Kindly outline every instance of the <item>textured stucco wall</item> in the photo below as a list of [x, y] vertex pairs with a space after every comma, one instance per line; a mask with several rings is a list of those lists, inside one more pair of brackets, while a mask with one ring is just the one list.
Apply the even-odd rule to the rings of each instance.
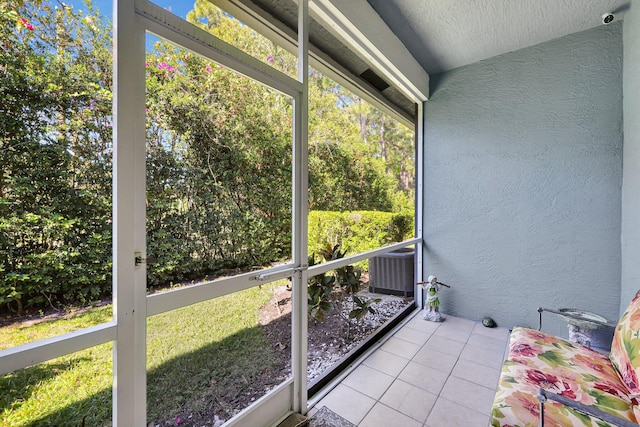
[[[431, 99], [425, 103], [424, 191], [425, 201], [425, 275], [434, 274], [454, 288], [442, 290], [442, 311], [472, 320], [489, 314], [502, 326], [523, 325], [537, 327], [537, 307], [573, 307], [595, 311], [613, 319], [617, 319], [620, 302], [620, 246], [622, 157], [622, 24], [618, 22], [432, 76]], [[566, 326], [552, 315], [545, 315], [545, 330], [566, 334]]]
[[624, 64], [623, 70], [624, 116], [624, 136], [622, 210], [622, 267], [620, 312], [624, 310], [635, 293], [640, 287], [640, 0], [632, 0], [630, 9], [626, 13], [623, 26]]

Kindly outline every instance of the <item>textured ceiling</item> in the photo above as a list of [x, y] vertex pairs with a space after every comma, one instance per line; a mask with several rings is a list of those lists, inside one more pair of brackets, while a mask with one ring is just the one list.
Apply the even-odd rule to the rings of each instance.
[[433, 74], [574, 33], [602, 25], [602, 14], [609, 12], [615, 12], [618, 21], [628, 7], [629, 0], [367, 0], [428, 73]]

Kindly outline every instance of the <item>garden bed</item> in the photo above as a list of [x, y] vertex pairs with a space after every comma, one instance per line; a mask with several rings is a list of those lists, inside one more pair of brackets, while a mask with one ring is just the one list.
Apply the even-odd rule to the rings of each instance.
[[[382, 302], [374, 304], [375, 314], [369, 314], [360, 322], [353, 320], [348, 325], [345, 319], [352, 308], [350, 299], [344, 303], [342, 316], [334, 310], [327, 312], [322, 322], [310, 319], [308, 323], [308, 380], [310, 384], [375, 332], [383, 324], [411, 304], [414, 300], [391, 296], [381, 296]], [[277, 372], [271, 371], [271, 375], [265, 375], [253, 379], [251, 384], [239, 384], [245, 391], [234, 400], [234, 410], [219, 405], [212, 401], [206, 415], [191, 413], [181, 418], [181, 425], [198, 427], [203, 426], [213, 426], [216, 414], [222, 420], [229, 418], [248, 406], [267, 392], [291, 376], [291, 292], [285, 285], [273, 288], [271, 300], [260, 310], [259, 322], [272, 348], [277, 354]], [[172, 425], [166, 421], [165, 426]]]
[[[346, 318], [353, 307], [351, 300], [345, 300], [341, 315], [334, 310], [328, 312], [321, 323], [311, 318], [308, 322], [308, 382], [313, 380], [369, 336], [385, 322], [414, 300], [388, 296], [383, 296], [382, 301], [374, 304], [375, 315], [370, 313], [361, 321], [350, 319], [347, 324]], [[266, 334], [275, 347], [284, 354], [288, 363], [291, 351], [291, 292], [284, 287], [274, 288], [274, 294], [269, 304], [262, 308], [260, 322], [263, 326]]]
[[[149, 426], [213, 426], [232, 417], [291, 376], [291, 293], [282, 280], [281, 285], [258, 287], [149, 318], [148, 325], [148, 406]], [[111, 344], [80, 351], [0, 378], [0, 395], [6, 394], [0, 413], [0, 423], [19, 424], [23, 422], [53, 425], [63, 420], [78, 426], [86, 415], [88, 425], [110, 426], [111, 386]], [[323, 323], [310, 319], [308, 323], [308, 377], [310, 385], [318, 382], [324, 372], [347, 355], [352, 356], [360, 344], [413, 301], [398, 297], [380, 296], [384, 301], [374, 304], [375, 314], [368, 314], [361, 322], [345, 320], [351, 308], [351, 297], [344, 301], [342, 317], [334, 310], [327, 312]], [[3, 341], [17, 345], [111, 320], [111, 305], [105, 302], [103, 306], [68, 312], [56, 312], [14, 319], [3, 327]], [[41, 396], [61, 393], [54, 378], [78, 381], [89, 388], [87, 396], [66, 402], [49, 401]], [[51, 379], [36, 380], [33, 372], [51, 373]], [[98, 360], [106, 366], [101, 374], [92, 373]]]

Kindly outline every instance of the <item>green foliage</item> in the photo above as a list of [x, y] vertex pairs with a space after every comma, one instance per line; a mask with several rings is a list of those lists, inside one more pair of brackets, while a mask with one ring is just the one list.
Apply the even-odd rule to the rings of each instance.
[[[272, 387], [280, 381], [274, 366], [277, 356], [268, 344], [264, 332], [258, 325], [258, 309], [269, 301], [272, 291], [266, 286], [250, 289], [151, 317], [147, 321], [148, 412], [149, 423], [165, 425], [189, 409], [194, 410], [200, 404], [223, 401], [234, 395], [240, 390], [260, 395], [265, 392], [251, 387], [253, 378], [267, 376], [273, 379]], [[0, 426], [80, 426], [85, 415], [87, 426], [110, 426], [112, 398], [112, 343], [107, 343], [8, 374], [0, 377]], [[42, 339], [111, 321], [112, 306], [108, 305], [65, 317], [28, 326], [18, 323], [0, 329], [0, 349]], [[232, 405], [227, 405], [228, 413], [215, 412], [226, 420], [233, 415]]]
[[345, 252], [359, 253], [413, 237], [413, 213], [398, 213], [367, 211], [344, 212], [310, 211], [308, 219], [309, 253], [313, 253], [317, 247], [323, 246], [327, 240], [344, 248]]
[[[325, 312], [331, 311], [333, 308], [331, 301], [331, 296], [336, 280], [335, 276], [322, 273], [308, 279], [308, 312], [310, 316], [318, 321], [323, 321]], [[317, 264], [315, 254], [313, 252], [308, 259], [308, 265], [312, 266]], [[326, 250], [323, 247], [322, 252]], [[326, 251], [323, 256], [326, 255]]]
[[380, 298], [372, 298], [368, 299], [359, 297], [355, 295], [352, 296], [354, 303], [354, 308], [349, 314], [349, 318], [353, 318], [357, 320], [361, 320], [369, 313], [375, 314], [375, 310], [372, 308], [372, 304], [381, 302], [383, 300]]
[[[68, 305], [83, 305], [110, 295], [112, 276], [112, 62], [110, 26], [88, 1], [82, 11], [51, 0], [0, 2], [0, 242], [0, 310], [18, 313]], [[147, 256], [156, 260], [147, 267], [148, 288], [165, 286], [234, 269], [249, 269], [291, 257], [292, 100], [185, 50], [162, 41], [147, 52], [146, 180]], [[309, 141], [309, 206], [314, 209], [343, 211], [349, 209], [406, 211], [413, 194], [402, 178], [411, 173], [412, 145], [408, 130], [379, 113], [320, 73], [313, 71], [310, 88]], [[197, 0], [188, 20], [290, 76], [296, 76], [296, 57], [205, 1]], [[330, 233], [313, 229], [312, 247], [320, 246], [327, 236], [351, 252], [361, 251], [407, 234], [377, 220], [367, 222], [345, 221]]]
[[110, 289], [111, 245], [110, 202], [111, 184], [110, 168], [111, 146], [111, 131], [109, 119], [111, 108], [110, 81], [110, 42], [105, 28], [94, 25], [99, 20], [90, 8], [85, 16], [63, 6], [49, 7], [46, 2], [0, 4], [0, 97], [3, 101], [0, 117], [0, 295], [0, 305], [21, 314], [26, 307], [42, 307], [59, 303], [92, 301]]
[[341, 91], [335, 83], [327, 87], [329, 81], [325, 76], [317, 75], [317, 85], [310, 85], [309, 144], [309, 210], [374, 210], [389, 211], [392, 206], [392, 196], [394, 188], [393, 178], [386, 174], [383, 160], [375, 157], [370, 148], [361, 138], [358, 128], [352, 116], [336, 106], [336, 95], [341, 96]]
[[192, 11], [187, 14], [187, 20], [197, 26], [254, 57], [269, 64], [274, 68], [288, 75], [293, 78], [297, 78], [297, 61], [296, 57], [272, 41], [249, 28], [243, 23], [231, 17], [208, 0], [196, 0]]
[[[322, 322], [327, 311], [335, 310], [342, 315], [342, 308], [345, 298], [351, 297], [354, 307], [345, 319], [348, 327], [350, 323], [350, 319], [361, 320], [369, 313], [376, 313], [371, 304], [382, 301], [378, 299], [370, 299], [359, 297], [355, 294], [360, 290], [361, 282], [361, 270], [353, 265], [336, 268], [330, 275], [325, 273], [311, 277], [308, 281], [308, 314], [317, 321]], [[317, 265], [315, 255], [319, 255], [321, 259], [327, 262], [344, 258], [346, 251], [340, 251], [339, 244], [326, 243], [309, 256], [309, 266]]]
[[148, 282], [150, 286], [162, 285], [170, 281], [196, 278], [221, 269], [263, 265], [290, 255], [291, 203], [291, 106], [286, 98], [197, 56], [163, 42], [155, 45], [155, 53], [147, 55], [148, 116], [147, 129], [147, 216], [148, 254], [159, 261], [148, 269]]
[[406, 192], [398, 191], [393, 194], [392, 199], [392, 207], [391, 211], [398, 213], [406, 214], [413, 217], [415, 207], [414, 202], [413, 192]]

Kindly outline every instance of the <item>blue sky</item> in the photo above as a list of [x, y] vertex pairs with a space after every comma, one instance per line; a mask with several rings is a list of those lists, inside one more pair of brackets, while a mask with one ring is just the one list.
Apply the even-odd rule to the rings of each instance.
[[[188, 12], [192, 10], [195, 2], [195, 0], [151, 0], [153, 3], [170, 11], [181, 18], [185, 19]], [[92, 0], [92, 4], [99, 10], [101, 16], [112, 22], [112, 18], [113, 0]], [[84, 0], [63, 0], [64, 3], [70, 5], [76, 10], [81, 10], [85, 8]], [[158, 39], [155, 35], [147, 34], [147, 49], [153, 49], [153, 45]]]
[[[168, 9], [173, 13], [183, 18], [186, 18], [186, 14], [193, 9], [193, 6], [196, 0], [153, 0], [151, 1], [161, 7]], [[92, 0], [92, 3], [100, 10], [101, 15], [111, 18], [113, 0]], [[80, 9], [84, 8], [84, 0], [67, 0], [63, 2], [74, 7], [74, 9]]]

